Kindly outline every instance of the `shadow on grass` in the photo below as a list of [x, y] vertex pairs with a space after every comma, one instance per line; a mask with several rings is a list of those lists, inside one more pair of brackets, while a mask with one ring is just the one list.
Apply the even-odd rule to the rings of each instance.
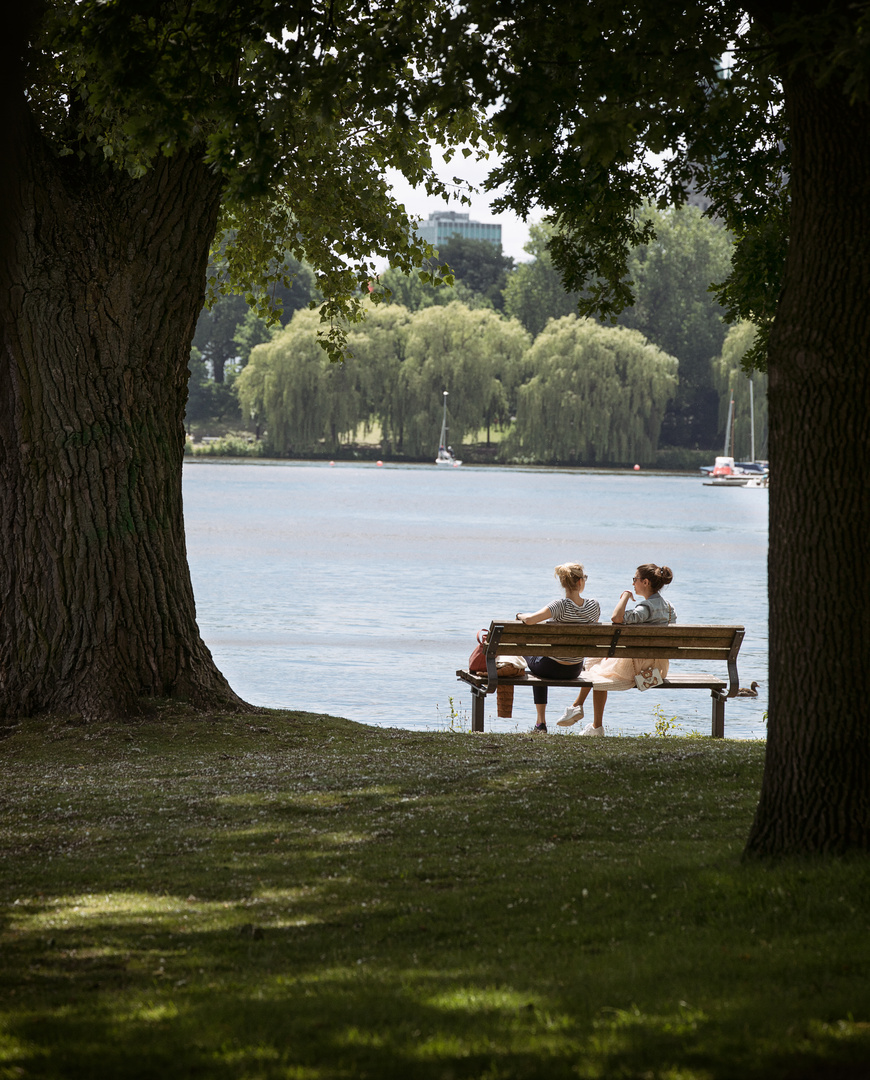
[[9, 758], [3, 840], [0, 1077], [405, 1078], [597, 1077], [855, 1079], [869, 1075], [867, 865], [861, 861], [759, 868], [739, 865], [740, 844], [751, 819], [763, 751], [752, 745], [615, 740], [591, 747], [578, 740], [409, 735], [274, 717], [266, 725], [111, 732], [91, 745], [65, 740]]
[[[491, 957], [430, 972], [417, 963], [401, 970], [370, 960], [366, 965], [306, 959], [305, 954], [329, 944], [325, 932], [243, 931], [190, 935], [181, 950], [156, 947], [161, 956], [143, 957], [137, 934], [129, 942], [143, 966], [138, 972], [129, 960], [70, 955], [84, 950], [61, 939], [53, 947], [61, 958], [15, 1001], [7, 999], [3, 1060], [4, 1075], [76, 1077], [231, 1077], [278, 1076], [331, 1077], [698, 1077], [866, 1077], [867, 1069], [856, 1056], [855, 1025], [803, 1020], [790, 1028], [793, 1050], [763, 1044], [775, 1034], [754, 1005], [721, 1006], [711, 1015], [681, 1002], [647, 1013], [638, 1006], [595, 1008], [590, 996], [602, 982], [590, 971], [569, 996], [541, 986], [540, 978], [506, 978], [505, 965]], [[123, 945], [125, 937], [109, 924], [97, 928]], [[184, 963], [201, 965], [199, 976], [184, 977]]]

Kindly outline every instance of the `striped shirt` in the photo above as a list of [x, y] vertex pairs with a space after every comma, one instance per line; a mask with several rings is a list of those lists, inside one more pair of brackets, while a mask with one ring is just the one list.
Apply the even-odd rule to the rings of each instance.
[[[577, 605], [570, 599], [566, 597], [547, 605], [552, 617], [549, 622], [580, 623], [587, 624], [600, 622], [600, 606], [597, 601], [581, 597], [581, 605]], [[580, 657], [574, 657], [552, 658], [559, 663], [567, 665], [581, 664], [584, 658]]]

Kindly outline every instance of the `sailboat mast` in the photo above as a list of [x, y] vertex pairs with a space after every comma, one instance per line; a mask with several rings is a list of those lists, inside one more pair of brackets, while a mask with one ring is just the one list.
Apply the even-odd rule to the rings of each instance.
[[443, 392], [443, 415], [440, 439], [440, 448], [446, 448], [447, 418], [446, 414], [448, 393], [445, 389]]
[[754, 406], [754, 384], [751, 374], [749, 378], [750, 398], [751, 441], [751, 461], [756, 462], [755, 429]]
[[726, 430], [724, 452], [725, 457], [732, 456], [728, 453], [732, 442], [732, 431], [734, 406], [733, 391], [729, 390], [730, 399], [729, 406], [728, 417], [726, 425]]

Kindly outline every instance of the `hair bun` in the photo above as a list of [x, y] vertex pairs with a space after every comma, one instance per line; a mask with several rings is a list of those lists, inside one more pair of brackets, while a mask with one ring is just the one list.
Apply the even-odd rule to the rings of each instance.
[[660, 566], [651, 563], [641, 565], [637, 567], [637, 572], [642, 580], [645, 579], [649, 581], [654, 592], [658, 592], [663, 587], [671, 583], [673, 579], [673, 573], [669, 567], [665, 566]]

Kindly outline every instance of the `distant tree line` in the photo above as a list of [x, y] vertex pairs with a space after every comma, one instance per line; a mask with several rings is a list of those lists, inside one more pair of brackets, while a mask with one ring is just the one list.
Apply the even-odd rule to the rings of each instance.
[[270, 447], [279, 454], [300, 453], [321, 443], [331, 450], [352, 439], [358, 428], [379, 426], [384, 452], [416, 457], [434, 455], [440, 426], [443, 389], [450, 389], [450, 440], [456, 445], [488, 424], [506, 423], [523, 359], [531, 340], [516, 320], [506, 320], [490, 309], [471, 309], [455, 300], [446, 306], [422, 308], [415, 313], [397, 304], [372, 306], [364, 322], [348, 328], [352, 357], [340, 365], [331, 364], [316, 342], [317, 312], [301, 312], [268, 343], [255, 347], [237, 382], [242, 412], [265, 429]]
[[242, 412], [262, 428], [273, 453], [298, 455], [315, 448], [337, 450], [362, 428], [379, 427], [383, 453], [418, 458], [432, 456], [437, 448], [444, 389], [448, 389], [449, 440], [455, 446], [485, 430], [487, 440], [494, 425], [507, 431], [498, 451], [501, 459], [534, 462], [617, 462], [654, 460], [664, 409], [676, 389], [678, 363], [634, 331], [568, 316], [550, 322], [534, 342], [519, 321], [454, 301], [446, 306], [425, 307], [413, 312], [396, 304], [373, 306], [364, 322], [348, 329], [352, 358], [339, 365], [331, 364], [316, 342], [317, 314], [301, 311], [269, 342], [255, 346], [236, 383]]
[[[187, 423], [198, 428], [242, 426], [264, 437], [269, 453], [286, 454], [338, 449], [362, 431], [378, 430], [383, 454], [426, 458], [435, 450], [444, 388], [449, 390], [450, 441], [457, 448], [465, 438], [490, 441], [494, 427], [499, 430], [498, 457], [508, 460], [574, 463], [652, 461], [659, 446], [722, 451], [729, 400], [735, 399], [734, 442], [738, 458], [749, 455], [749, 389], [739, 361], [754, 339], [748, 324], [729, 329], [706, 283], [727, 276], [732, 242], [723, 227], [689, 206], [668, 212], [646, 211], [655, 221], [657, 240], [633, 253], [630, 269], [637, 299], [612, 328], [575, 317], [578, 294], [566, 293], [548, 252], [555, 228], [547, 223], [532, 226], [526, 250], [531, 260], [516, 265], [491, 243], [455, 237], [438, 252], [438, 263], [448, 263], [456, 276], [453, 288], [434, 288], [419, 277], [388, 269], [378, 279], [392, 294], [389, 304], [371, 305], [365, 322], [348, 328], [352, 360], [331, 365], [317, 343], [318, 315], [307, 307], [319, 298], [314, 275], [303, 264], [288, 266], [293, 285], [280, 293], [281, 322], [271, 328], [237, 295], [222, 296], [200, 319], [194, 341]], [[766, 378], [755, 373], [756, 456], [766, 456]]]

